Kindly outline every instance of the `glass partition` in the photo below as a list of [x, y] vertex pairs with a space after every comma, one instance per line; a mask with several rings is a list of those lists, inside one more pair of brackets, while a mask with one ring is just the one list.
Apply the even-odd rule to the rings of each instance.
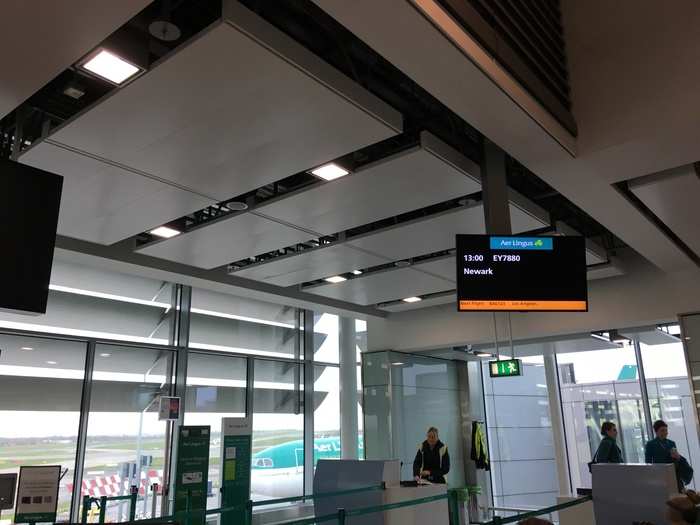
[[[160, 396], [169, 394], [171, 389], [174, 352], [168, 349], [154, 349], [100, 344], [96, 347], [87, 431], [87, 439], [83, 477], [82, 495], [99, 496], [129, 495], [130, 487], [137, 486], [139, 495], [136, 514], [137, 518], [151, 518], [152, 498], [156, 497], [160, 504], [160, 495], [151, 489], [154, 484], [163, 485], [163, 470], [166, 451], [166, 430], [169, 422], [159, 420], [158, 409]], [[128, 503], [111, 504], [107, 510], [108, 521], [123, 521], [128, 519]]]
[[[59, 486], [57, 521], [68, 522], [73, 482], [86, 352], [87, 343], [31, 337], [6, 335], [0, 335], [0, 473], [19, 473], [19, 466], [48, 465], [59, 464], [66, 472]], [[3, 518], [14, 522], [14, 510], [2, 510]]]
[[366, 458], [371, 459], [398, 458], [402, 463], [401, 479], [413, 478], [412, 467], [419, 445], [425, 440], [427, 429], [432, 426], [438, 427], [440, 440], [448, 446], [451, 462], [451, 470], [447, 477], [448, 483], [458, 486], [464, 483], [463, 455], [464, 443], [460, 423], [461, 419], [457, 370], [452, 361], [395, 352], [371, 352], [363, 355], [363, 362], [366, 435]]

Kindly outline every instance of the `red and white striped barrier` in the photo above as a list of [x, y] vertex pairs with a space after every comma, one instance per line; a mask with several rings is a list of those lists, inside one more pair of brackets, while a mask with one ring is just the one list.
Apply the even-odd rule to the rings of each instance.
[[[131, 480], [127, 478], [122, 479], [119, 475], [96, 477], [90, 479], [83, 479], [81, 495], [94, 497], [128, 495], [130, 492]], [[141, 478], [139, 486], [139, 495], [145, 495], [146, 491], [156, 482], [162, 488], [162, 482], [163, 470], [149, 470], [141, 472]], [[71, 493], [73, 489], [73, 483], [67, 483], [66, 487]]]

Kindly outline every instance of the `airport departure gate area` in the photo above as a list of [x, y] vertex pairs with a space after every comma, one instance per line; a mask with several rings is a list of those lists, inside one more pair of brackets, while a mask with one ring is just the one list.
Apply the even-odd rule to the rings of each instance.
[[700, 104], [700, 1], [570, 0], [0, 0], [0, 524], [224, 525], [700, 525], [700, 221]]
[[[0, 474], [19, 475], [17, 503], [22, 501], [23, 484], [39, 473], [48, 478], [56, 521], [122, 521], [170, 516], [177, 508], [177, 490], [200, 490], [202, 509], [220, 509], [232, 502], [274, 502], [254, 509], [255, 518], [314, 515], [314, 502], [276, 501], [321, 492], [335, 492], [414, 480], [416, 453], [429, 427], [436, 427], [450, 455], [445, 488], [470, 489], [466, 501], [471, 519], [483, 520], [556, 505], [562, 495], [593, 486], [589, 465], [601, 443], [600, 425], [607, 420], [617, 424], [619, 446], [626, 463], [645, 463], [645, 444], [654, 437], [651, 422], [663, 418], [680, 454], [692, 465], [700, 463], [696, 408], [692, 394], [693, 338], [700, 338], [700, 315], [683, 316], [679, 322], [628, 330], [521, 341], [450, 348], [419, 352], [367, 351], [368, 323], [326, 312], [293, 308], [57, 261], [46, 315], [32, 320], [4, 313], [0, 321]], [[327, 479], [317, 479], [319, 461], [350, 460], [349, 473], [332, 471]], [[352, 460], [391, 462], [372, 474], [353, 470]], [[182, 468], [189, 438], [199, 444], [200, 463]], [[11, 500], [2, 513], [3, 523], [13, 523], [18, 510]], [[173, 346], [175, 319], [189, 339]], [[368, 492], [360, 502], [382, 505], [382, 496]], [[412, 497], [434, 496], [434, 490], [417, 486]], [[226, 425], [240, 425], [227, 434]]]

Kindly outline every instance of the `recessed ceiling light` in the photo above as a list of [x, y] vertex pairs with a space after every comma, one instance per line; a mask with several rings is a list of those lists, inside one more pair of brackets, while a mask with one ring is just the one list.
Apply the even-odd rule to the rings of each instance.
[[102, 49], [81, 65], [82, 68], [94, 74], [115, 84], [119, 85], [135, 75], [140, 71], [140, 68], [130, 63], [113, 53], [104, 49]]
[[111, 353], [99, 353], [100, 357], [110, 357], [111, 355]]
[[417, 302], [422, 301], [422, 298], [414, 296], [412, 297], [405, 298], [404, 297], [403, 302], [409, 303], [413, 303]]
[[404, 365], [404, 362], [392, 362], [391, 364], [394, 366], [400, 366]]
[[21, 350], [27, 351], [31, 351], [35, 349], [32, 347], [24, 346], [20, 348], [22, 349]]
[[182, 233], [181, 231], [165, 226], [161, 226], [154, 229], [149, 232], [149, 233], [156, 236], [164, 238], [171, 238], [178, 235]]
[[360, 270], [353, 270], [352, 273], [354, 275], [361, 275], [363, 272]]
[[248, 205], [244, 202], [236, 201], [232, 201], [225, 204], [226, 208], [232, 211], [244, 211], [248, 209]]
[[334, 180], [349, 174], [349, 172], [343, 168], [333, 163], [330, 163], [319, 167], [311, 171], [312, 174], [325, 180], [328, 181]]
[[50, 361], [46, 361], [46, 364], [52, 365], [56, 365], [57, 363], [58, 362], [54, 361], [48, 360]]
[[343, 282], [347, 280], [345, 277], [339, 276], [334, 276], [323, 279], [327, 282], [335, 284], [338, 283]]

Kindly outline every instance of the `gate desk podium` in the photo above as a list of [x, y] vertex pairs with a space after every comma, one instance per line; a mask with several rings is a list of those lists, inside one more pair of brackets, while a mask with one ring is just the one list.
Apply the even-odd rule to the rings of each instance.
[[[314, 480], [314, 494], [326, 493], [378, 485], [384, 482], [387, 489], [333, 497], [323, 498], [314, 501], [315, 515], [318, 516], [335, 513], [339, 507], [348, 510], [418, 499], [446, 493], [447, 485], [427, 485], [415, 487], [400, 487], [400, 462], [396, 460], [368, 460], [364, 461], [354, 460], [320, 460], [317, 465]], [[446, 499], [417, 506], [412, 506], [347, 518], [346, 523], [350, 525], [447, 525], [449, 521], [448, 516], [448, 504]]]

